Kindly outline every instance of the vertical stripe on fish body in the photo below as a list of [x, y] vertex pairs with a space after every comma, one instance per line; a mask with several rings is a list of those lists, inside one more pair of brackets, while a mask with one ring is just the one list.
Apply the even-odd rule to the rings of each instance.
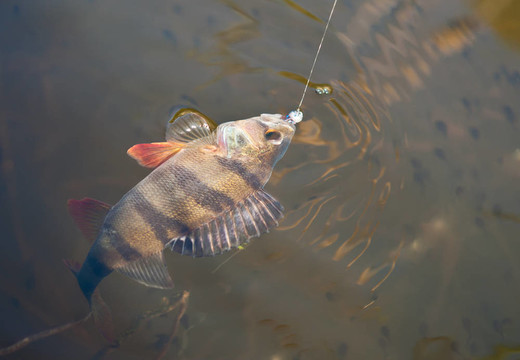
[[[165, 246], [170, 246], [173, 251], [186, 255], [205, 256], [217, 254], [235, 247], [277, 225], [283, 209], [279, 202], [264, 191], [263, 187], [270, 177], [275, 164], [284, 154], [294, 134], [294, 125], [284, 121], [281, 115], [263, 114], [257, 117], [222, 124], [215, 129], [214, 124], [200, 113], [190, 109], [172, 119], [167, 130], [166, 142], [136, 145], [127, 152], [142, 165], [156, 168], [107, 212], [107, 206], [100, 206], [99, 216], [104, 216], [99, 233], [78, 276], [80, 286], [88, 299], [100, 280], [114, 269], [146, 285], [163, 288], [172, 287], [172, 282], [164, 263], [162, 252]], [[76, 201], [71, 213], [82, 230], [85, 228], [85, 217], [80, 215], [87, 212], [92, 220], [93, 199], [84, 199], [85, 203]], [[99, 225], [100, 220], [91, 222]]]

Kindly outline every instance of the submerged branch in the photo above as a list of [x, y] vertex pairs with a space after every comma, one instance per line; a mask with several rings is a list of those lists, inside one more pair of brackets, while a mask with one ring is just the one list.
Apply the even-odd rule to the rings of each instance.
[[0, 356], [5, 356], [15, 352], [34, 342], [60, 333], [66, 331], [83, 323], [87, 321], [92, 316], [92, 312], [89, 312], [85, 317], [79, 320], [72, 322], [67, 323], [63, 325], [48, 329], [32, 335], [28, 336], [21, 340], [7, 347], [0, 349]]
[[180, 308], [175, 321], [174, 326], [171, 333], [169, 338], [158, 357], [155, 359], [158, 360], [163, 359], [169, 349], [171, 344], [176, 336], [180, 323], [180, 321], [187, 309], [187, 304], [189, 296], [189, 292], [185, 290], [182, 297], [179, 301]]
[[121, 345], [124, 342], [140, 330], [144, 324], [154, 319], [165, 315], [180, 307], [182, 308], [179, 311], [180, 316], [177, 317], [177, 323], [181, 319], [187, 307], [187, 303], [190, 294], [189, 291], [184, 291], [179, 299], [173, 303], [169, 303], [169, 302], [154, 310], [147, 311], [136, 318], [133, 324], [126, 330], [121, 333], [114, 343], [104, 347], [97, 352], [92, 358], [92, 360], [100, 360], [112, 352], [117, 350]]

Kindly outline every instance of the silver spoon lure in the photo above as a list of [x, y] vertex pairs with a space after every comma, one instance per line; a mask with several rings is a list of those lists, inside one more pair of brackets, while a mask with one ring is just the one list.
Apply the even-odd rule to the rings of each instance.
[[324, 40], [326, 34], [334, 11], [338, 0], [334, 0], [334, 2], [329, 15], [326, 25], [315, 56], [304, 90], [297, 109], [292, 111], [286, 116], [285, 120], [292, 124], [297, 124], [303, 120], [303, 112], [301, 111], [301, 107], [309, 85], [312, 74]]

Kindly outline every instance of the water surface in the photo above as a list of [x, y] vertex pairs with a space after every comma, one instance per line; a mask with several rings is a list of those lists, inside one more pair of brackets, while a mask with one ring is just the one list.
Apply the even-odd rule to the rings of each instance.
[[[340, 0], [313, 77], [313, 86], [333, 91], [319, 96], [312, 87], [304, 102], [305, 122], [300, 124], [293, 143], [266, 188], [286, 206], [286, 216], [279, 229], [252, 241], [244, 250], [213, 258], [193, 259], [170, 253], [165, 255], [176, 287], [172, 292], [149, 289], [115, 273], [102, 282], [101, 292], [112, 309], [120, 346], [110, 349], [91, 322], [31, 345], [9, 356], [13, 359], [152, 359], [156, 358], [209, 359], [510, 359], [520, 346], [520, 267], [519, 263], [520, 205], [520, 57], [518, 50], [520, 11], [514, 1]], [[158, 1], [151, 3], [114, 1], [3, 1], [0, 6], [0, 197], [1, 201], [0, 308], [2, 319], [0, 345], [5, 346], [29, 334], [83, 317], [89, 309], [72, 275], [62, 264], [62, 258], [83, 260], [89, 248], [65, 210], [66, 199], [88, 196], [113, 203], [148, 173], [124, 153], [135, 143], [161, 141], [170, 109], [178, 103], [196, 107], [219, 123], [266, 113], [288, 113], [297, 103], [332, 1]], [[179, 317], [179, 308], [171, 309], [185, 290], [190, 292], [185, 315]]]

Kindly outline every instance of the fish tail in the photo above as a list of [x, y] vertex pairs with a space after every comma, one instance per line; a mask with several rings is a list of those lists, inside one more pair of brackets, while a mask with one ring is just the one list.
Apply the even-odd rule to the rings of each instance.
[[105, 339], [111, 343], [113, 343], [115, 339], [111, 310], [104, 301], [97, 286], [101, 280], [112, 271], [105, 267], [100, 269], [92, 266], [91, 262], [88, 257], [82, 267], [78, 262], [71, 260], [64, 260], [64, 263], [75, 276], [82, 291], [86, 299], [88, 300], [94, 321], [98, 329]]
[[101, 280], [113, 271], [107, 267], [103, 264], [98, 261], [91, 256], [87, 256], [87, 258], [81, 267], [81, 269], [75, 274], [79, 285], [84, 295], [91, 305], [91, 303], [93, 294]]

